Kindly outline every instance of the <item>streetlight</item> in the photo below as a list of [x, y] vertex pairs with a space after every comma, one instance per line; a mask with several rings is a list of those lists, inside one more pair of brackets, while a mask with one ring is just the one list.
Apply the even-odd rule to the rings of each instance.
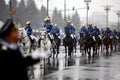
[[115, 12], [118, 17], [118, 29], [119, 27], [119, 22], [120, 14], [120, 10], [116, 11]]
[[86, 25], [88, 25], [88, 16], [89, 6], [89, 2], [90, 4], [91, 0], [84, 0], [84, 2], [85, 2], [87, 7], [86, 18]]
[[49, 0], [47, 0], [47, 17], [49, 17]]
[[109, 17], [108, 12], [110, 11], [111, 7], [114, 7], [111, 5], [105, 5], [107, 6], [103, 6], [105, 11], [106, 11], [106, 27], [108, 27], [108, 23]]
[[64, 0], [64, 21], [66, 21], [66, 0]]

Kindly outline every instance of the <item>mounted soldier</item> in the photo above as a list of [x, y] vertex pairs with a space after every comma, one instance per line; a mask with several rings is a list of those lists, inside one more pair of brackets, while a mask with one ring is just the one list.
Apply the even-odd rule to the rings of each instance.
[[71, 25], [71, 21], [67, 21], [66, 24], [66, 26], [64, 28], [65, 33], [68, 33], [66, 31], [68, 30], [70, 35], [71, 35], [72, 38], [74, 38], [75, 32], [75, 28]]

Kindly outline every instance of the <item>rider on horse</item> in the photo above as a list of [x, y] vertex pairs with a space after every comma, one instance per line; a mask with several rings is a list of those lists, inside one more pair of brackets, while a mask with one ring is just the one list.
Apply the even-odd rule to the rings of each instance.
[[25, 29], [26, 30], [28, 35], [31, 35], [32, 33], [32, 29], [30, 21], [26, 22], [27, 27], [26, 25]]
[[27, 23], [26, 21], [26, 25], [25, 29], [27, 32], [29, 38], [32, 44], [32, 38], [29, 36], [32, 35], [32, 31], [33, 31], [31, 26], [31, 22], [29, 20]]
[[103, 28], [103, 26], [100, 31], [100, 34], [103, 35], [105, 34], [105, 32]]
[[83, 35], [87, 32], [87, 28], [86, 30], [85, 25], [83, 25], [82, 28], [81, 27], [79, 33]]
[[43, 27], [46, 28], [47, 32], [47, 34], [50, 34], [51, 30], [52, 30], [53, 26], [51, 22], [50, 18], [45, 18], [44, 22]]
[[107, 34], [108, 32], [108, 36], [111, 37], [112, 35], [112, 30], [111, 32], [110, 28], [107, 27], [105, 31]]
[[60, 28], [59, 30], [57, 23], [56, 25], [55, 23], [54, 28], [53, 27], [50, 33], [52, 34], [55, 33], [60, 40]]
[[116, 37], [118, 34], [118, 33], [116, 29], [114, 29], [113, 33]]
[[69, 30], [71, 37], [74, 38], [75, 32], [75, 28], [71, 25], [71, 21], [67, 21], [67, 23], [65, 27], [64, 28], [66, 34], [66, 30]]
[[92, 36], [94, 32], [94, 27], [93, 29], [92, 24], [89, 24], [88, 26], [88, 30], [87, 28], [89, 34]]
[[100, 31], [98, 27], [97, 29], [97, 26], [94, 26], [94, 33], [96, 33], [98, 37], [100, 35]]

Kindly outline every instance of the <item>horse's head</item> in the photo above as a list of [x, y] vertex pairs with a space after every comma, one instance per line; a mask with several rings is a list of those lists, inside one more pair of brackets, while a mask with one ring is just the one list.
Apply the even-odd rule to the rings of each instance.
[[105, 32], [105, 36], [108, 37], [108, 32]]
[[20, 40], [24, 41], [23, 42], [28, 40], [28, 36], [27, 33], [24, 28], [19, 28], [19, 36]]
[[22, 38], [23, 36], [23, 29], [21, 28], [19, 28], [19, 38]]
[[67, 29], [65, 31], [66, 36], [70, 36], [70, 31], [71, 30]]
[[45, 28], [43, 28], [40, 30], [41, 38], [45, 38], [47, 36], [47, 32]]

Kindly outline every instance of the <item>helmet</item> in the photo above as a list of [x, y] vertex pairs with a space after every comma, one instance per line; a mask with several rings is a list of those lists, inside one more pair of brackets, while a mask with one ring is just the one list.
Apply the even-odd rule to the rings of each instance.
[[31, 24], [31, 22], [29, 21], [27, 21], [26, 24], [27, 25]]
[[59, 25], [55, 24], [53, 25], [56, 27]]

